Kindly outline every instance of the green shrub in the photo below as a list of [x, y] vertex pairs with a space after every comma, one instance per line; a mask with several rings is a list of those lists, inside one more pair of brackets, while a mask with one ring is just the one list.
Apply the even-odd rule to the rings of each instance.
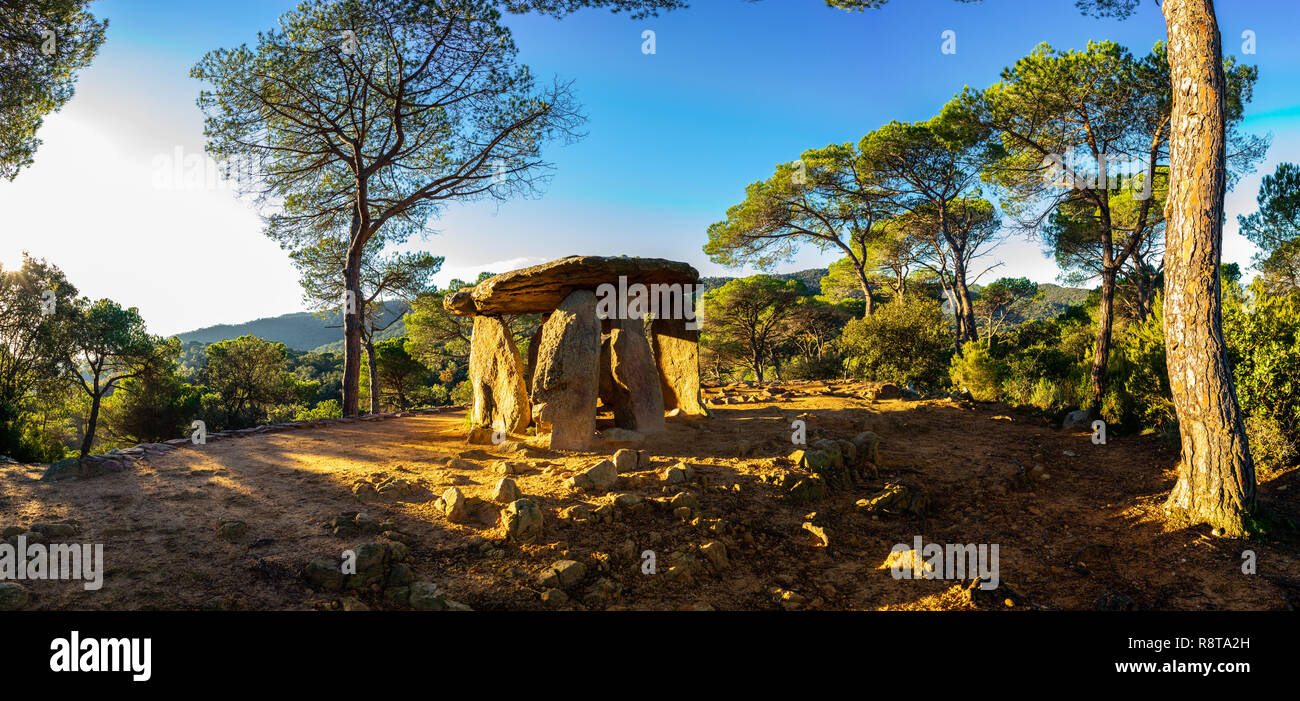
[[980, 342], [970, 342], [964, 346], [961, 354], [955, 356], [949, 369], [949, 376], [953, 385], [968, 391], [975, 400], [985, 402], [999, 401], [1003, 399], [1002, 382], [1007, 375], [1007, 365], [993, 357], [988, 348]]
[[1248, 443], [1257, 473], [1261, 476], [1267, 476], [1278, 473], [1296, 465], [1299, 455], [1293, 438], [1285, 433], [1279, 421], [1266, 414], [1258, 413], [1247, 417], [1246, 427]]
[[946, 371], [952, 351], [951, 331], [937, 303], [910, 299], [905, 304], [893, 303], [882, 306], [869, 318], [852, 320], [847, 323], [840, 338], [840, 346], [846, 358], [846, 366], [851, 374], [861, 379], [892, 382], [902, 386], [913, 385], [919, 391], [937, 390], [946, 386]]
[[[1236, 290], [1225, 290], [1224, 333], [1233, 367], [1233, 375], [1239, 401], [1259, 437], [1265, 462], [1280, 465], [1289, 457], [1300, 451], [1300, 292], [1271, 295], [1258, 279], [1252, 286], [1253, 302], [1249, 304]], [[1257, 451], [1253, 436], [1248, 438], [1253, 455]]]
[[465, 380], [454, 387], [450, 394], [450, 402], [454, 405], [468, 405], [473, 403], [473, 386], [469, 380]]
[[789, 379], [804, 380], [816, 380], [833, 379], [841, 377], [843, 370], [843, 360], [837, 356], [828, 354], [820, 358], [796, 358], [783, 368], [783, 376]]
[[330, 399], [321, 402], [311, 409], [300, 407], [293, 416], [293, 420], [298, 421], [310, 421], [331, 418], [340, 418], [342, 415], [341, 404], [336, 400]]

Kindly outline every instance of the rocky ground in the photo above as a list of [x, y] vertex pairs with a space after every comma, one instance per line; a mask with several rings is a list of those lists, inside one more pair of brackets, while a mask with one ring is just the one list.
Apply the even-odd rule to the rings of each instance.
[[[692, 422], [672, 418], [667, 431], [643, 438], [607, 428], [608, 444], [591, 452], [541, 451], [517, 435], [498, 445], [466, 445], [463, 411], [234, 436], [208, 445], [152, 450], [97, 476], [42, 483], [43, 466], [0, 465], [0, 525], [6, 538], [104, 544], [104, 588], [86, 592], [79, 582], [26, 581], [1, 593], [0, 606], [33, 609], [686, 609], [807, 610], [946, 609], [1290, 609], [1300, 603], [1300, 553], [1295, 543], [1276, 539], [1230, 540], [1166, 524], [1160, 506], [1173, 482], [1177, 452], [1154, 436], [1114, 436], [1095, 446], [1084, 429], [1062, 431], [1039, 416], [958, 400], [911, 400], [849, 381], [705, 388], [712, 417]], [[890, 549], [920, 535], [926, 543], [998, 544], [1001, 586], [986, 592], [965, 581], [894, 578]], [[1298, 470], [1263, 480], [1260, 495], [1276, 512], [1297, 514]], [[1255, 555], [1256, 574], [1242, 573], [1243, 550]], [[806, 430], [806, 445], [792, 443], [798, 420]]]

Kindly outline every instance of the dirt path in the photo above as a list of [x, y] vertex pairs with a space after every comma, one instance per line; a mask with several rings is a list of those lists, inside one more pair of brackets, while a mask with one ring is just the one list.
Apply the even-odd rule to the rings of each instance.
[[[741, 387], [725, 389], [727, 397], [755, 396], [755, 401], [714, 406], [712, 418], [696, 423], [675, 422], [639, 447], [654, 458], [644, 471], [621, 476], [616, 491], [647, 499], [672, 497], [684, 489], [700, 501], [691, 522], [648, 504], [582, 522], [558, 517], [565, 507], [608, 505], [611, 496], [569, 491], [562, 480], [610, 453], [512, 452], [463, 444], [463, 414], [424, 415], [230, 439], [143, 460], [127, 471], [84, 481], [41, 483], [39, 466], [0, 467], [0, 527], [74, 519], [81, 532], [69, 542], [104, 543], [106, 575], [102, 590], [88, 593], [77, 582], [23, 582], [33, 594], [29, 609], [336, 608], [338, 595], [309, 589], [300, 572], [313, 557], [333, 558], [362, 542], [388, 540], [384, 535], [335, 535], [328, 524], [335, 516], [364, 511], [409, 544], [415, 580], [437, 583], [451, 598], [479, 609], [543, 609], [537, 575], [557, 559], [577, 560], [588, 570], [562, 608], [869, 609], [1067, 608], [1126, 607], [1166, 609], [1286, 609], [1300, 603], [1300, 554], [1293, 542], [1219, 540], [1202, 529], [1171, 530], [1162, 523], [1160, 504], [1173, 482], [1176, 453], [1153, 437], [1110, 437], [1106, 445], [1092, 445], [1089, 434], [1060, 432], [1041, 419], [993, 405], [963, 405], [950, 401], [869, 401], [851, 383], [786, 384], [787, 398]], [[788, 471], [792, 420], [805, 419], [810, 437], [847, 439], [866, 429], [881, 436], [880, 478], [809, 504], [784, 501], [764, 478]], [[973, 595], [966, 582], [894, 579], [883, 565], [895, 544], [911, 544], [918, 534], [928, 543], [999, 544], [1001, 589]], [[538, 502], [546, 518], [542, 545], [507, 544], [489, 500], [502, 459], [525, 464], [515, 478], [523, 495]], [[920, 488], [930, 500], [923, 516], [869, 517], [854, 504], [895, 479]], [[1260, 486], [1265, 501], [1285, 513], [1300, 513], [1296, 470]], [[458, 486], [479, 510], [468, 523], [448, 523], [433, 501], [452, 484]], [[414, 492], [401, 497], [361, 502], [351, 493], [354, 482], [411, 480]], [[729, 563], [719, 570], [703, 565], [687, 577], [666, 571], [684, 558], [705, 561], [697, 547], [714, 539], [725, 546]], [[680, 460], [695, 468], [696, 482], [684, 487], [661, 484], [661, 471]], [[373, 608], [394, 608], [377, 591], [357, 595]], [[223, 520], [247, 525], [229, 541], [217, 533]], [[1256, 552], [1258, 573], [1242, 574], [1244, 549]], [[644, 575], [642, 552], [654, 551], [658, 574]], [[807, 520], [824, 528], [830, 547], [802, 526]]]

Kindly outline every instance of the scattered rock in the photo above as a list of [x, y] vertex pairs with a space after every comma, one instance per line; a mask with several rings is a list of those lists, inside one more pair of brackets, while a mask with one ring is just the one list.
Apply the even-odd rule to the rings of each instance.
[[688, 483], [694, 481], [695, 475], [693, 468], [684, 462], [679, 462], [668, 468], [662, 472], [661, 479], [665, 484], [672, 485]]
[[611, 488], [617, 483], [618, 473], [614, 463], [609, 460], [601, 460], [594, 465], [568, 479], [565, 483], [570, 489], [579, 490], [585, 489], [590, 490], [605, 491]]
[[368, 611], [371, 609], [368, 606], [355, 597], [343, 597], [340, 601], [341, 608], [345, 611]]
[[637, 451], [629, 449], [620, 449], [615, 452], [612, 459], [618, 473], [622, 474], [637, 470], [639, 463]]
[[821, 542], [821, 547], [830, 547], [830, 540], [828, 535], [824, 526], [817, 525], [810, 522], [803, 522], [802, 528], [816, 536]]
[[551, 588], [542, 592], [540, 596], [542, 603], [549, 608], [558, 608], [565, 605], [569, 602], [569, 597], [563, 590], [556, 588]]
[[50, 465], [46, 470], [40, 479], [45, 482], [51, 482], [72, 479], [82, 476], [82, 463], [78, 458], [72, 457], [68, 457], [60, 460]]
[[1089, 414], [1087, 410], [1077, 410], [1068, 413], [1064, 418], [1062, 424], [1062, 429], [1067, 431], [1075, 429], [1088, 424]]
[[558, 588], [567, 590], [581, 582], [586, 575], [586, 569], [583, 564], [573, 560], [562, 560], [554, 563], [539, 575], [539, 585], [548, 588]]
[[309, 585], [317, 589], [332, 591], [342, 589], [344, 577], [338, 564], [331, 560], [323, 558], [317, 558], [310, 561], [304, 569], [303, 576]]
[[541, 510], [536, 503], [528, 499], [518, 499], [505, 507], [500, 514], [505, 525], [508, 539], [523, 543], [534, 543], [542, 537], [543, 519]]
[[885, 485], [884, 489], [874, 495], [857, 501], [856, 505], [862, 512], [874, 515], [898, 515], [904, 513], [910, 513], [924, 516], [927, 500], [921, 490], [900, 482], [892, 482]]
[[520, 492], [514, 480], [507, 478], [502, 478], [496, 484], [493, 490], [492, 497], [492, 501], [503, 505], [517, 500], [520, 496]]
[[712, 567], [715, 572], [720, 572], [729, 566], [729, 562], [726, 547], [721, 541], [713, 540], [705, 543], [700, 546], [700, 551]]
[[217, 530], [218, 536], [224, 539], [232, 542], [241, 540], [245, 537], [247, 530], [247, 526], [244, 522], [236, 520], [225, 520], [218, 523]]
[[493, 471], [497, 474], [507, 477], [520, 474], [527, 469], [526, 464], [505, 460], [495, 462], [493, 466]]
[[358, 499], [363, 500], [375, 498], [378, 496], [376, 485], [366, 480], [359, 480], [352, 485], [352, 494]]
[[445, 490], [441, 498], [442, 511], [449, 521], [456, 522], [461, 522], [467, 519], [469, 515], [469, 510], [465, 497], [458, 488], [453, 486]]
[[639, 506], [642, 502], [642, 498], [634, 494], [626, 493], [614, 495], [612, 502], [616, 508], [626, 510], [632, 510]]

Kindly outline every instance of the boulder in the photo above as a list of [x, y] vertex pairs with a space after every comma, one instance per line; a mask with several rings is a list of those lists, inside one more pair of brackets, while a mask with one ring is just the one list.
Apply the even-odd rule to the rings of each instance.
[[662, 481], [669, 485], [684, 484], [694, 480], [694, 470], [684, 462], [679, 461], [675, 464], [665, 469], [661, 477]]
[[442, 507], [442, 511], [449, 521], [458, 522], [466, 520], [469, 515], [469, 511], [467, 502], [461, 491], [457, 487], [453, 486], [445, 490], [441, 498]]
[[1082, 426], [1088, 426], [1089, 412], [1085, 410], [1078, 410], [1067, 413], [1062, 423], [1062, 429], [1068, 431], [1076, 429]]
[[41, 481], [50, 482], [76, 478], [82, 476], [82, 463], [78, 458], [72, 457], [68, 457], [60, 460], [50, 465], [41, 477]]
[[591, 444], [594, 436], [600, 347], [600, 325], [595, 313], [595, 294], [587, 289], [570, 293], [544, 324], [538, 350], [537, 369], [533, 377], [532, 398], [538, 434], [549, 433], [549, 448], [584, 450]]
[[620, 277], [626, 277], [627, 284], [693, 284], [699, 280], [699, 272], [686, 263], [650, 258], [579, 256], [569, 256], [557, 260], [497, 275], [474, 286], [445, 296], [444, 307], [450, 312], [461, 316], [544, 313], [556, 308], [575, 290], [593, 290], [603, 283], [617, 284]]
[[924, 515], [928, 500], [920, 489], [900, 482], [892, 482], [885, 485], [884, 489], [874, 495], [857, 501], [856, 506], [862, 512], [873, 515], [897, 515], [905, 513]]
[[669, 411], [680, 410], [679, 414], [689, 416], [707, 416], [700, 394], [698, 350], [699, 331], [685, 328], [687, 321], [683, 319], [655, 319], [651, 325], [655, 359], [658, 370], [664, 408]]
[[538, 541], [542, 536], [543, 518], [541, 510], [536, 503], [528, 499], [518, 499], [506, 506], [501, 512], [501, 518], [505, 526], [508, 539], [523, 543], [532, 543]]
[[568, 589], [580, 583], [586, 577], [586, 569], [584, 565], [576, 561], [570, 560], [562, 560], [554, 563], [539, 575], [539, 584], [545, 588], [553, 588]]
[[307, 583], [314, 588], [331, 591], [342, 589], [344, 577], [337, 563], [325, 558], [316, 558], [309, 562], [304, 569], [303, 576]]
[[614, 463], [609, 460], [602, 460], [566, 480], [566, 485], [575, 490], [582, 489], [601, 491], [607, 491], [617, 483], [618, 473]]
[[520, 494], [516, 483], [511, 478], [503, 478], [498, 481], [493, 489], [492, 498], [493, 501], [500, 504], [507, 504], [518, 499]]
[[725, 545], [722, 542], [714, 540], [705, 543], [700, 546], [700, 551], [705, 557], [715, 572], [720, 572], [729, 566], [729, 561]]
[[617, 426], [645, 433], [661, 430], [665, 427], [663, 398], [659, 375], [651, 348], [645, 334], [644, 321], [637, 319], [616, 319], [611, 335], [610, 348], [612, 409]]
[[531, 412], [520, 359], [508, 327], [499, 317], [479, 316], [474, 319], [469, 366], [469, 373], [473, 389], [473, 407], [471, 411], [471, 423], [476, 427], [517, 433], [523, 431], [531, 421]]
[[637, 451], [630, 449], [619, 449], [611, 456], [617, 472], [621, 474], [636, 471], [639, 463]]
[[885, 400], [898, 399], [902, 396], [902, 392], [898, 386], [894, 384], [885, 382], [873, 385], [867, 388], [864, 392], [865, 397], [872, 400]]

